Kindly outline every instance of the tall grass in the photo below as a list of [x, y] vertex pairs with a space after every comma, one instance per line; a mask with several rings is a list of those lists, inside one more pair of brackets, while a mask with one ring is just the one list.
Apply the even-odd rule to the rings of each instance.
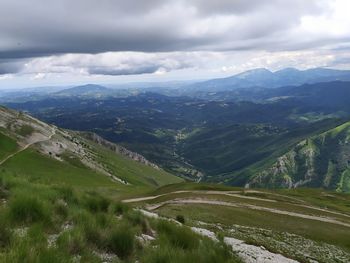
[[[0, 210], [4, 216], [0, 218], [0, 262], [53, 263], [74, 262], [73, 258], [80, 258], [80, 262], [87, 262], [96, 263], [102, 261], [100, 256], [105, 253], [114, 254], [120, 259], [116, 262], [133, 262], [137, 261], [145, 263], [156, 262], [211, 262], [232, 262], [225, 260], [230, 256], [221, 245], [216, 245], [210, 241], [206, 241], [188, 228], [165, 221], [147, 218], [141, 213], [132, 209], [127, 205], [113, 202], [99, 193], [92, 192], [78, 191], [66, 186], [54, 186], [44, 185], [21, 178], [9, 177], [0, 179], [0, 187], [8, 192], [8, 202]], [[135, 238], [143, 233], [153, 235], [156, 239], [149, 244], [142, 243]], [[58, 240], [51, 241], [54, 234]]]
[[[12, 232], [10, 230], [9, 225], [3, 220], [5, 219], [0, 219], [0, 249], [9, 246], [10, 243], [12, 238]], [[2, 212], [1, 210], [0, 213]]]
[[39, 222], [39, 221], [48, 223], [50, 220], [50, 212], [47, 206], [43, 202], [38, 200], [38, 198], [29, 196], [21, 195], [17, 195], [10, 201], [9, 206], [8, 214], [11, 221], [19, 223], [30, 223]]
[[112, 230], [112, 231], [109, 235], [107, 241], [107, 246], [110, 250], [118, 255], [121, 259], [125, 259], [131, 256], [134, 250], [135, 244], [134, 232], [131, 230], [131, 226], [127, 224], [122, 224], [116, 228]]
[[90, 210], [92, 212], [107, 212], [108, 210], [108, 208], [111, 202], [106, 198], [94, 192], [92, 192], [85, 196], [84, 200], [84, 204], [86, 208]]
[[193, 233], [190, 229], [186, 227], [178, 226], [170, 222], [164, 220], [160, 220], [157, 225], [157, 229], [162, 238], [165, 242], [169, 242], [172, 246], [183, 249], [188, 250], [194, 249], [198, 248], [199, 244], [199, 239], [197, 235]]

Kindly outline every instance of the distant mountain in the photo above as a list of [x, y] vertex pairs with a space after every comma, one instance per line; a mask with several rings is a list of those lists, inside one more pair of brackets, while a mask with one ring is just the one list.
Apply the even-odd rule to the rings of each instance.
[[286, 102], [296, 102], [302, 105], [307, 105], [307, 107], [317, 109], [322, 109], [323, 112], [336, 112], [340, 111], [345, 112], [350, 112], [350, 106], [349, 102], [350, 96], [350, 82], [340, 81], [335, 81], [331, 82], [327, 82], [311, 84], [305, 84], [300, 86], [294, 87], [281, 87], [283, 88], [265, 90], [260, 94], [260, 98], [266, 101], [280, 101], [282, 104], [282, 100]]
[[207, 91], [213, 92], [257, 87], [268, 88], [275, 88], [285, 86], [296, 86], [305, 84], [309, 84], [321, 82], [336, 81], [350, 81], [350, 70], [340, 70], [319, 68], [304, 70], [299, 70], [292, 68], [288, 68], [273, 72], [263, 68], [250, 70], [230, 77], [209, 80], [202, 82], [195, 83], [184, 88], [184, 91], [190, 92], [197, 91]]
[[336, 190], [342, 192], [350, 192], [350, 122], [346, 123], [328, 131], [301, 141], [290, 150], [278, 158], [274, 164], [252, 177], [248, 184], [249, 186], [270, 187], [282, 187], [291, 188], [304, 186], [309, 187], [319, 187]]
[[112, 90], [103, 86], [92, 84], [88, 84], [86, 85], [78, 86], [62, 90], [53, 94], [55, 96], [75, 96], [86, 97], [91, 96], [95, 97], [108, 95], [112, 93]]

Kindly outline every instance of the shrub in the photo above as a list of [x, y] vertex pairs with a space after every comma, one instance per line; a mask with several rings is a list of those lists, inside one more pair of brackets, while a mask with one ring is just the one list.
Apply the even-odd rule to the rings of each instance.
[[9, 215], [10, 219], [14, 222], [21, 223], [28, 223], [48, 221], [49, 219], [49, 213], [47, 207], [45, 207], [43, 203], [36, 198], [22, 195], [15, 197], [9, 204]]
[[115, 229], [111, 231], [108, 237], [107, 242], [107, 246], [110, 250], [118, 255], [121, 259], [125, 259], [129, 257], [132, 253], [134, 249], [135, 242], [134, 238], [134, 234], [129, 225], [124, 224], [119, 226]]
[[24, 136], [28, 136], [30, 135], [35, 131], [33, 127], [29, 125], [24, 125], [20, 127], [16, 132], [20, 135], [26, 137]]
[[183, 224], [185, 223], [185, 219], [183, 215], [177, 215], [176, 218], [177, 221]]

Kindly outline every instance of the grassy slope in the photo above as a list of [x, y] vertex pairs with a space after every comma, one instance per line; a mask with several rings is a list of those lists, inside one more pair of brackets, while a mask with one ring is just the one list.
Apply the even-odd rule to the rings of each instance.
[[7, 156], [12, 153], [16, 151], [17, 147], [18, 147], [16, 142], [12, 139], [4, 135], [0, 132], [0, 160], [4, 159]]
[[[182, 180], [163, 171], [133, 161], [101, 147], [91, 144], [89, 149], [95, 152], [97, 158], [117, 176], [128, 181], [131, 185], [126, 185], [112, 181], [110, 178], [86, 167], [78, 159], [63, 155], [65, 161], [59, 161], [38, 152], [34, 146], [18, 153], [0, 166], [0, 250], [0, 261], [19, 263], [25, 258], [27, 263], [48, 262], [56, 263], [76, 262], [80, 257], [80, 262], [102, 263], [107, 261], [101, 258], [105, 255], [114, 258], [112, 262], [130, 262], [141, 261], [146, 263], [161, 262], [208, 262], [237, 263], [241, 261], [222, 242], [218, 243], [197, 235], [188, 229], [166, 221], [145, 218], [141, 213], [133, 211], [126, 206], [113, 200], [129, 194], [136, 195], [169, 183], [181, 182]], [[5, 157], [18, 149], [15, 141], [0, 133], [1, 154]], [[156, 238], [148, 245], [135, 238], [142, 234], [153, 235], [154, 231], [158, 232]]]
[[[148, 191], [162, 185], [181, 182], [181, 179], [165, 172], [133, 161], [102, 147], [91, 144], [95, 152], [98, 159], [111, 169], [116, 176], [125, 180], [131, 184], [126, 185], [113, 181], [105, 175], [101, 174], [86, 167], [78, 160], [67, 158], [68, 161], [61, 162], [39, 153], [33, 147], [29, 148], [24, 151], [17, 154], [4, 163], [0, 168], [0, 174], [23, 177], [29, 179], [30, 181], [48, 184], [65, 184], [76, 188], [93, 189], [98, 189], [102, 191], [107, 195], [118, 198], [122, 195], [128, 195]], [[6, 156], [16, 150], [16, 144], [12, 139], [0, 133], [1, 139], [0, 143], [7, 146], [2, 148], [1, 153]]]
[[97, 145], [94, 145], [95, 150], [98, 154], [98, 160], [102, 163], [109, 167], [117, 177], [121, 178], [134, 185], [147, 186], [159, 187], [168, 184], [179, 183], [183, 180], [160, 169], [156, 169], [150, 166], [144, 165], [114, 153], [107, 149]]
[[[105, 262], [142, 262], [146, 263], [161, 262], [170, 262], [175, 263], [196, 261], [206, 263], [214, 262], [227, 263], [237, 263], [241, 261], [221, 242], [215, 242], [194, 233], [187, 228], [161, 220], [150, 219], [124, 205], [102, 196], [98, 187], [93, 191], [77, 191], [61, 182], [47, 182], [43, 184], [38, 181], [34, 182], [29, 178], [0, 173], [0, 193], [1, 197], [0, 212], [0, 262], [7, 262], [20, 263], [24, 260], [29, 263], [48, 262], [54, 263], [81, 262], [100, 263]], [[154, 236], [154, 240], [147, 244], [136, 239], [143, 234]], [[104, 259], [106, 254], [112, 260]]]

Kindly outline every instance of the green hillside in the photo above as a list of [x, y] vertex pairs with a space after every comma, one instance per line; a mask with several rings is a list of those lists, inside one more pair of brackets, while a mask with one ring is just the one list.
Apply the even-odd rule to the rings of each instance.
[[85, 138], [81, 137], [79, 133], [60, 129], [41, 122], [26, 115], [4, 108], [0, 108], [0, 125], [4, 128], [0, 129], [0, 171], [3, 176], [18, 176], [34, 182], [49, 184], [66, 184], [72, 187], [96, 189], [100, 188], [110, 195], [117, 196], [129, 193], [131, 188], [133, 192], [146, 191], [166, 184], [182, 182], [179, 178], [168, 173], [159, 168], [136, 161], [127, 156], [124, 156]]
[[248, 183], [252, 186], [267, 187], [284, 187], [291, 188], [303, 186], [312, 187], [321, 187], [327, 189], [333, 189], [342, 192], [350, 192], [350, 121], [335, 128], [315, 136], [309, 138], [300, 142], [289, 151], [278, 158], [274, 164], [253, 176]]
[[[94, 263], [111, 262], [143, 262], [147, 263], [160, 262], [171, 262], [175, 263], [196, 261], [206, 263], [212, 262], [229, 263], [242, 262], [221, 240], [219, 243], [193, 232], [189, 227], [176, 224], [165, 219], [156, 219], [147, 217], [140, 212], [126, 205], [114, 200], [115, 194], [135, 194], [146, 188], [150, 190], [153, 183], [146, 185], [145, 178], [135, 182], [144, 182], [142, 186], [117, 184], [105, 176], [88, 169], [75, 161], [71, 163], [61, 162], [38, 153], [36, 149], [26, 149], [6, 161], [0, 169], [0, 262], [26, 263], [62, 263], [89, 262]], [[129, 170], [128, 178], [137, 175], [128, 161], [122, 160]], [[162, 182], [175, 180], [167, 174], [158, 173], [156, 178], [161, 178]], [[150, 172], [156, 172], [146, 170], [144, 178], [150, 177]], [[1, 139], [8, 140], [5, 135]]]

